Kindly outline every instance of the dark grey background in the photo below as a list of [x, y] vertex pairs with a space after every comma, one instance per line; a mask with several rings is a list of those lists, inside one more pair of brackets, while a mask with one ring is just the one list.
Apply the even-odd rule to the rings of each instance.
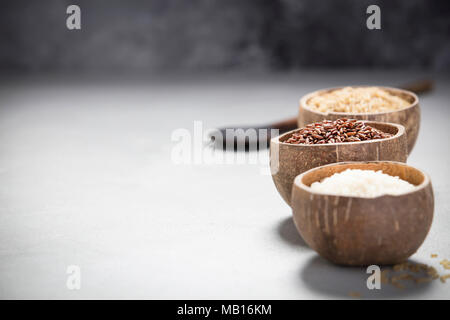
[[[420, 69], [447, 72], [450, 68], [450, 1], [424, 0], [385, 1], [365, 0], [153, 0], [146, 1], [132, 0], [125, 1], [109, 0], [71, 1], [51, 0], [31, 1], [3, 0], [0, 9], [0, 71], [5, 72], [60, 72], [67, 73], [90, 72], [187, 72], [235, 70], [287, 70], [323, 67], [330, 68], [379, 68]], [[65, 28], [66, 9], [69, 4], [79, 4], [82, 10], [82, 31], [70, 31]], [[379, 4], [382, 14], [382, 31], [371, 31], [366, 28], [366, 7], [371, 4]]]

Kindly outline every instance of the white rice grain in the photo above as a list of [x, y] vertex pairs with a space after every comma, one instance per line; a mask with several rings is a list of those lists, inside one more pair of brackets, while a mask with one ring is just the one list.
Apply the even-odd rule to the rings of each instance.
[[345, 171], [333, 174], [332, 176], [326, 178], [319, 182], [315, 182], [311, 184], [311, 189], [319, 193], [345, 196], [368, 197], [377, 197], [383, 195], [397, 195], [406, 193], [414, 190], [415, 186], [408, 182], [399, 178], [399, 177], [386, 174], [381, 171], [354, 169], [346, 169]]

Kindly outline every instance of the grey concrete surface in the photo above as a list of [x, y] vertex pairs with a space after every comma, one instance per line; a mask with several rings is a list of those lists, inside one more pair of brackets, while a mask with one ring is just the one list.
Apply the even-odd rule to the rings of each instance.
[[[377, 291], [370, 291], [365, 287], [367, 276], [363, 268], [345, 268], [332, 265], [318, 257], [300, 238], [293, 227], [290, 210], [277, 193], [270, 177], [266, 173], [267, 150], [259, 153], [260, 164], [221, 164], [175, 165], [171, 154], [178, 143], [170, 140], [174, 130], [184, 128], [192, 132], [195, 120], [203, 121], [204, 128], [226, 125], [263, 123], [296, 115], [298, 98], [310, 91], [325, 87], [347, 84], [400, 84], [424, 76], [420, 74], [359, 72], [351, 73], [308, 72], [303, 74], [172, 78], [120, 80], [41, 78], [2, 79], [0, 87], [0, 298], [62, 298], [66, 299], [119, 298], [197, 298], [314, 299], [349, 298], [349, 292], [359, 292], [363, 298], [411, 298], [415, 299], [450, 298], [450, 284], [437, 281], [400, 290], [388, 285]], [[430, 173], [435, 193], [435, 218], [427, 239], [411, 260], [435, 266], [441, 274], [445, 273], [438, 261], [450, 257], [449, 147], [450, 81], [439, 77], [434, 92], [421, 98], [422, 125], [418, 142], [408, 162]], [[70, 264], [81, 267], [81, 290], [68, 290], [66, 269]], [[440, 255], [436, 260], [429, 256], [433, 253]]]

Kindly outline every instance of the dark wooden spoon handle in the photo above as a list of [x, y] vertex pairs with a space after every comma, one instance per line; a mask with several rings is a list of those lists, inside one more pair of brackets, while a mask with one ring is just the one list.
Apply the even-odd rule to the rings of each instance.
[[400, 88], [406, 90], [411, 91], [418, 95], [430, 92], [434, 89], [433, 88], [434, 84], [432, 80], [426, 79], [422, 80], [421, 80], [409, 83], [402, 86], [400, 86]]
[[280, 133], [287, 132], [297, 128], [297, 117], [293, 117], [285, 120], [274, 123], [266, 127], [268, 127], [272, 129], [279, 129]]

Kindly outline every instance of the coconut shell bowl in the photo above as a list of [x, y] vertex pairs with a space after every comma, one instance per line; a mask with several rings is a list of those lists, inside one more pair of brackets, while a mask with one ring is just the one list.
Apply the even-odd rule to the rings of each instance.
[[378, 88], [385, 90], [394, 95], [401, 97], [410, 102], [409, 106], [405, 108], [393, 111], [376, 113], [360, 113], [326, 112], [321, 112], [314, 110], [308, 106], [308, 102], [313, 96], [343, 88], [341, 87], [319, 90], [306, 95], [301, 98], [298, 117], [298, 125], [300, 128], [310, 123], [317, 122], [327, 119], [328, 120], [335, 120], [341, 118], [348, 118], [381, 122], [385, 122], [402, 124], [406, 130], [408, 146], [408, 154], [410, 154], [416, 142], [420, 126], [420, 115], [419, 100], [416, 94], [410, 91], [395, 88], [378, 86]]
[[387, 160], [402, 162], [406, 162], [407, 158], [407, 140], [405, 129], [402, 125], [398, 124], [369, 121], [362, 121], [367, 125], [380, 130], [386, 133], [390, 133], [392, 137], [381, 139], [369, 140], [357, 142], [347, 142], [328, 144], [293, 144], [284, 142], [294, 133], [300, 129], [293, 130], [277, 137], [271, 139], [270, 148], [270, 164], [272, 177], [278, 191], [287, 204], [291, 204], [291, 195], [292, 187], [295, 177], [304, 172], [313, 168], [328, 164], [347, 161], [364, 161]]
[[[292, 206], [295, 225], [306, 243], [323, 257], [336, 264], [356, 266], [377, 265], [389, 265], [403, 262], [417, 250], [423, 242], [430, 228], [432, 222], [434, 206], [433, 192], [430, 178], [423, 172], [415, 168], [400, 162], [375, 161], [373, 162], [350, 162], [327, 165], [312, 169], [296, 177], [292, 193]], [[384, 173], [401, 178], [416, 186], [414, 190], [400, 195], [386, 195], [370, 198], [332, 195], [314, 192], [310, 187], [312, 183], [347, 169], [380, 170]]]

